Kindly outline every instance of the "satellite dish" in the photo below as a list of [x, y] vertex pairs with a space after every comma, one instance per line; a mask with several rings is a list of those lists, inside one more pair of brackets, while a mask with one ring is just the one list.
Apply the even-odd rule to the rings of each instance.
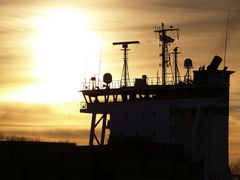
[[192, 60], [188, 58], [186, 59], [185, 59], [184, 63], [184, 67], [187, 69], [186, 74], [184, 77], [184, 81], [188, 84], [190, 83], [191, 79], [191, 70], [193, 67]]
[[107, 84], [107, 85], [112, 82], [112, 75], [109, 73], [105, 73], [103, 77], [103, 82]]
[[193, 68], [192, 60], [188, 58], [189, 59], [185, 59], [184, 63], [184, 67], [187, 69], [189, 69]]

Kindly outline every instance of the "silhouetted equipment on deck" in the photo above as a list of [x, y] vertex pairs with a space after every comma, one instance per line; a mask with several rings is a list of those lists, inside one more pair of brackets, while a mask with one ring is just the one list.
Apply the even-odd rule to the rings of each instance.
[[122, 48], [128, 48], [128, 44], [136, 44], [141, 42], [138, 41], [126, 41], [122, 42], [113, 42], [113, 45], [122, 45]]
[[189, 59], [185, 59], [184, 63], [184, 67], [187, 69], [194, 67], [192, 65], [192, 60], [188, 58]]
[[217, 56], [215, 56], [212, 61], [211, 63], [207, 68], [207, 70], [212, 71], [216, 71], [221, 63], [222, 59], [221, 57]]
[[109, 73], [105, 73], [103, 77], [103, 82], [106, 83], [106, 88], [108, 88], [110, 83], [112, 82], [112, 75]]
[[122, 73], [120, 84], [121, 88], [123, 86], [128, 87], [126, 86], [130, 85], [130, 80], [128, 68], [127, 59], [128, 59], [127, 56], [127, 52], [131, 49], [128, 49], [128, 45], [131, 44], [137, 44], [141, 42], [138, 41], [127, 41], [123, 42], [113, 42], [113, 45], [122, 45], [122, 48], [124, 48], [120, 50], [124, 51], [124, 58], [123, 56], [124, 63]]
[[159, 41], [163, 43], [159, 44], [162, 46], [162, 54], [161, 52], [162, 60], [162, 65], [161, 63], [162, 69], [162, 85], [166, 85], [166, 68], [169, 67], [170, 60], [168, 50], [168, 46], [175, 41], [174, 40], [174, 39], [169, 36], [167, 36], [167, 32], [172, 31], [179, 31], [179, 29], [176, 29], [171, 26], [167, 29], [165, 29], [164, 24], [163, 22], [161, 26], [162, 27], [156, 27], [154, 32], [159, 34], [158, 35]]
[[147, 76], [146, 75], [142, 75], [142, 78], [136, 78], [135, 81], [135, 87], [142, 88], [140, 87], [145, 87], [147, 84]]
[[191, 79], [191, 69], [193, 68], [192, 61], [192, 60], [188, 58], [189, 59], [185, 59], [184, 63], [184, 67], [187, 69], [186, 74], [184, 78], [184, 80], [188, 85]]
[[[118, 42], [113, 43], [113, 45], [122, 45], [122, 51], [124, 51], [124, 63], [121, 84], [112, 80], [111, 74], [107, 73], [103, 76], [104, 84], [98, 88], [90, 88], [82, 90], [86, 105], [79, 112], [88, 113], [92, 115], [89, 143], [94, 153], [97, 144], [105, 148], [105, 140], [106, 130], [109, 130], [108, 143], [109, 147], [117, 145], [120, 153], [117, 158], [124, 157], [125, 154], [120, 147], [126, 147], [126, 144], [132, 145], [136, 143], [141, 143], [136, 152], [140, 149], [145, 148], [152, 152], [150, 148], [155, 144], [172, 144], [172, 151], [180, 144], [183, 148], [183, 157], [187, 157], [191, 163], [201, 163], [203, 167], [202, 171], [203, 177], [195, 176], [188, 176], [191, 179], [201, 179], [208, 180], [213, 177], [220, 180], [228, 180], [229, 175], [228, 158], [228, 142], [229, 102], [229, 94], [230, 76], [233, 72], [226, 69], [217, 70], [222, 60], [216, 55], [206, 69], [204, 65], [192, 72], [193, 67], [193, 63], [191, 59], [185, 59], [184, 66], [186, 70], [183, 83], [178, 75], [178, 47], [174, 48], [173, 52], [174, 58], [173, 65], [174, 69], [171, 68], [170, 54], [168, 50], [169, 45], [175, 40], [167, 35], [167, 31], [178, 31], [178, 29], [169, 28], [165, 29], [163, 23], [160, 28], [155, 29], [162, 47], [162, 84], [158, 83], [158, 74], [156, 79], [144, 75], [140, 78], [136, 78], [134, 83], [130, 82], [128, 71], [127, 60], [128, 45], [139, 43], [138, 41]], [[121, 167], [131, 164], [130, 170], [134, 176], [136, 171], [135, 165], [140, 164], [138, 159], [133, 165], [132, 160], [125, 158]], [[143, 163], [140, 168], [139, 173], [143, 169], [152, 169], [145, 166], [152, 163], [160, 154], [157, 154], [151, 157], [151, 161], [148, 162], [143, 159], [140, 159]], [[153, 179], [153, 173], [158, 173], [163, 168], [157, 164], [150, 174]], [[173, 164], [174, 170], [170, 173], [174, 175], [178, 165], [178, 159], [174, 158], [177, 162]], [[168, 166], [172, 159], [164, 158], [164, 164]], [[167, 179], [175, 179], [172, 176], [168, 178], [163, 171], [162, 175]], [[103, 160], [108, 159], [109, 154], [104, 154]], [[128, 158], [135, 154], [127, 153]], [[177, 177], [177, 179], [187, 179], [186, 175], [182, 178]], [[170, 74], [172, 79], [168, 79]], [[108, 163], [100, 163], [103, 165]]]
[[96, 77], [92, 77], [90, 78], [92, 85], [92, 89], [95, 89], [96, 83]]
[[174, 53], [174, 84], [176, 85], [180, 79], [181, 82], [180, 75], [178, 67], [178, 54], [180, 54], [180, 52], [178, 52], [178, 47], [175, 47], [173, 51], [174, 51], [173, 55]]
[[225, 66], [223, 70], [220, 70], [218, 69], [220, 64], [222, 60], [222, 58], [218, 56], [215, 56], [211, 62], [207, 67], [207, 69], [205, 69], [205, 66], [200, 67], [198, 71], [194, 71], [194, 84], [208, 84], [213, 85], [211, 84], [220, 85], [225, 85], [229, 83], [230, 79], [230, 74], [234, 73], [234, 71], [227, 71], [227, 67]]

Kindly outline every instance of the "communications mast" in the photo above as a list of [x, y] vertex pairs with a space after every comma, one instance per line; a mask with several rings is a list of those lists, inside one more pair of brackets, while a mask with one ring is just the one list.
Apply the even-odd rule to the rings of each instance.
[[179, 29], [173, 28], [171, 25], [170, 28], [166, 28], [164, 27], [164, 23], [162, 23], [161, 27], [156, 27], [154, 32], [158, 34], [159, 41], [162, 48], [162, 53], [160, 54], [162, 58], [162, 64], [161, 62], [162, 70], [162, 85], [166, 85], [166, 70], [168, 66], [168, 63], [170, 63], [169, 53], [168, 50], [168, 46], [175, 41], [174, 40], [174, 39], [167, 35], [167, 32], [174, 31], [179, 31]]

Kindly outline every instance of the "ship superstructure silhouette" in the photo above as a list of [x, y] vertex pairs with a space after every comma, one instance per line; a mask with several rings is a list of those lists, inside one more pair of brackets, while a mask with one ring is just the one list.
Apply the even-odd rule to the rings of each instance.
[[[90, 147], [94, 147], [106, 145], [111, 146], [117, 145], [124, 146], [127, 144], [140, 144], [150, 148], [154, 145], [170, 145], [173, 149], [179, 146], [183, 147], [184, 155], [191, 163], [199, 163], [203, 165], [203, 179], [229, 179], [228, 152], [228, 134], [229, 112], [229, 90], [230, 76], [234, 71], [228, 71], [226, 67], [219, 69], [219, 66], [222, 60], [219, 56], [215, 56], [211, 62], [206, 68], [203, 66], [193, 72], [193, 79], [191, 72], [193, 65], [190, 59], [184, 60], [184, 65], [187, 70], [183, 80], [180, 77], [177, 63], [178, 61], [178, 48], [174, 47], [174, 69], [169, 77], [168, 72], [171, 65], [168, 48], [174, 39], [168, 35], [168, 31], [178, 31], [178, 29], [171, 27], [166, 29], [162, 23], [162, 26], [154, 30], [157, 34], [162, 48], [161, 56], [162, 78], [149, 79], [145, 73], [142, 77], [131, 81], [129, 77], [127, 62], [128, 45], [139, 43], [138, 41], [115, 42], [113, 45], [122, 45], [124, 56], [124, 63], [121, 81], [113, 82], [111, 73], [105, 73], [103, 77], [103, 82], [96, 83], [95, 78], [92, 78], [90, 83], [85, 83], [82, 92], [85, 101], [82, 105], [80, 112], [92, 114], [89, 142]], [[96, 133], [96, 128], [101, 125], [100, 135]], [[110, 130], [109, 138], [106, 138], [106, 130]]]

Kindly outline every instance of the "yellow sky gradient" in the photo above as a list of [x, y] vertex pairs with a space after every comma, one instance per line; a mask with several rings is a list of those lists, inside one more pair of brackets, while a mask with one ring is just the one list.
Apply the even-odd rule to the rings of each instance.
[[[14, 135], [40, 138], [44, 140], [56, 140], [76, 142], [80, 144], [86, 144], [90, 122], [90, 117], [79, 113], [80, 101], [82, 101], [81, 95], [77, 91], [81, 89], [84, 78], [99, 74], [99, 65], [101, 60], [100, 78], [105, 72], [111, 72], [115, 81], [120, 79], [122, 68], [122, 52], [118, 49], [121, 47], [112, 46], [112, 41], [139, 40], [142, 44], [131, 46], [131, 51], [129, 57], [130, 78], [140, 77], [144, 73], [149, 77], [155, 77], [159, 69], [158, 65], [160, 61], [158, 42], [153, 32], [155, 26], [159, 26], [164, 21], [167, 27], [171, 25], [180, 28], [180, 38], [176, 45], [180, 47], [180, 65], [181, 74], [184, 75], [183, 62], [185, 58], [191, 58], [195, 69], [204, 64], [208, 64], [215, 55], [224, 56], [224, 48], [227, 10], [228, 0], [171, 0], [134, 0], [126, 3], [119, 0], [107, 1], [109, 0], [88, 1], [64, 0], [60, 2], [56, 0], [38, 0], [34, 1], [26, 0], [0, 0], [0, 128], [0, 135], [10, 136]], [[236, 72], [232, 75], [231, 84], [230, 130], [230, 160], [240, 158], [240, 123], [239, 119], [240, 111], [240, 89], [238, 84], [240, 67], [239, 43], [240, 39], [240, 6], [237, 0], [232, 0], [231, 4], [227, 60], [226, 65]]]

